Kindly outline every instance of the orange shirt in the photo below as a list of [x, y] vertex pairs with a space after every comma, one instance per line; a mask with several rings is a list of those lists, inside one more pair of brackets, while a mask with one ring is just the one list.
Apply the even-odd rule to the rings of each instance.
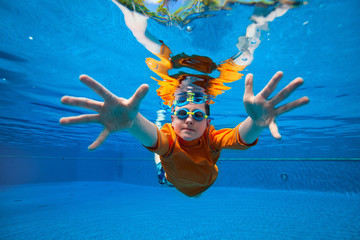
[[215, 182], [218, 174], [218, 168], [216, 164], [222, 149], [233, 149], [244, 150], [256, 144], [257, 141], [250, 145], [242, 143], [240, 138], [238, 129], [240, 124], [233, 129], [228, 128], [217, 130], [211, 125], [207, 128], [202, 136], [198, 139], [191, 141], [186, 141], [177, 136], [170, 124], [165, 124], [160, 131], [158, 129], [158, 140], [157, 145], [153, 148], [146, 148], [160, 155], [161, 162], [165, 172], [167, 180], [175, 186], [180, 191], [188, 196], [195, 196], [203, 192]]

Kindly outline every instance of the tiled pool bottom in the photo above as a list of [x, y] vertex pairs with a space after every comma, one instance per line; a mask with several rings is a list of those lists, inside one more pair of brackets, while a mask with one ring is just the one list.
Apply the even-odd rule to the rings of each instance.
[[63, 183], [24, 185], [1, 188], [0, 197], [0, 239], [37, 239], [145, 239], [303, 239], [360, 239], [360, 194], [331, 193], [319, 192], [266, 190], [217, 187], [211, 188], [199, 198], [189, 198], [181, 194], [172, 188], [130, 185], [116, 182], [68, 182]]

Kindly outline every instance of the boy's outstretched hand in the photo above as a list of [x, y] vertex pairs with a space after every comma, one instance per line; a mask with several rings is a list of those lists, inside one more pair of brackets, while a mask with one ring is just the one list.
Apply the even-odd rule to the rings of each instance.
[[287, 86], [274, 96], [272, 98], [268, 99], [275, 89], [277, 85], [283, 76], [283, 72], [277, 72], [268, 83], [261, 92], [254, 96], [253, 89], [253, 75], [249, 73], [246, 77], [245, 82], [245, 93], [243, 99], [246, 111], [257, 126], [262, 128], [269, 127], [271, 134], [276, 138], [280, 140], [281, 136], [279, 133], [277, 125], [275, 121], [276, 117], [284, 113], [306, 104], [310, 101], [308, 97], [303, 97], [291, 102], [278, 107], [276, 107], [279, 103], [283, 101], [301, 85], [303, 84], [303, 78], [297, 78], [288, 84]]
[[60, 118], [60, 123], [65, 125], [83, 123], [99, 123], [103, 125], [104, 129], [93, 143], [89, 147], [90, 151], [101, 145], [110, 133], [130, 128], [132, 125], [138, 113], [140, 103], [146, 95], [149, 89], [148, 85], [144, 84], [139, 87], [132, 97], [128, 99], [120, 98], [113, 94], [98, 82], [86, 75], [81, 75], [79, 80], [89, 87], [105, 100], [104, 102], [96, 101], [91, 99], [85, 98], [65, 96], [61, 99], [62, 104], [86, 108], [98, 112], [98, 114], [87, 114], [76, 116]]

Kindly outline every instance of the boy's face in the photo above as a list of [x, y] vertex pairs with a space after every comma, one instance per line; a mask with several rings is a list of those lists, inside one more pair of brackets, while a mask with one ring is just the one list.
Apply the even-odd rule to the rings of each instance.
[[[210, 119], [205, 119], [205, 118], [200, 121], [195, 120], [191, 114], [189, 114], [186, 119], [181, 119], [176, 116], [172, 115], [171, 117], [172, 121], [172, 126], [175, 132], [178, 136], [184, 140], [189, 141], [194, 140], [201, 137], [210, 122]], [[198, 109], [203, 111], [204, 113], [205, 111], [205, 103], [201, 104], [198, 104], [190, 103], [186, 105], [181, 107], [175, 107], [174, 111], [176, 111], [181, 108], [185, 108], [192, 112]]]

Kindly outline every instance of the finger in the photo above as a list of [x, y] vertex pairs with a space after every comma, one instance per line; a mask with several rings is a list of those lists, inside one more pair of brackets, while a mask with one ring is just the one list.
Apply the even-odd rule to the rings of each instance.
[[100, 96], [105, 100], [108, 100], [114, 97], [114, 95], [102, 85], [95, 80], [90, 77], [86, 75], [81, 75], [79, 80], [89, 87]]
[[267, 99], [273, 92], [277, 86], [279, 82], [283, 76], [283, 73], [280, 71], [278, 71], [272, 78], [259, 94], [265, 99]]
[[251, 74], [247, 74], [247, 75], [245, 79], [245, 89], [244, 96], [244, 100], [249, 98], [254, 97], [253, 88], [253, 75]]
[[110, 131], [109, 130], [105, 128], [99, 135], [97, 139], [88, 147], [89, 150], [93, 150], [100, 146], [103, 143], [110, 133]]
[[277, 139], [281, 139], [281, 135], [279, 133], [277, 124], [276, 124], [274, 120], [269, 126], [269, 129], [273, 137]]
[[65, 117], [60, 119], [60, 124], [67, 125], [73, 124], [88, 123], [99, 123], [99, 115], [97, 114], [87, 114], [78, 116], [70, 117]]
[[129, 104], [133, 106], [139, 106], [142, 100], [143, 100], [147, 93], [149, 89], [149, 86], [146, 84], [142, 84], [136, 91], [133, 96], [129, 99]]
[[103, 106], [103, 103], [98, 101], [92, 100], [91, 99], [78, 97], [64, 96], [61, 100], [62, 103], [67, 105], [81, 107], [97, 111]]
[[268, 101], [274, 106], [275, 106], [279, 103], [284, 100], [295, 91], [298, 87], [302, 85], [304, 81], [303, 80], [302, 78], [297, 78], [291, 82], [283, 89], [271, 99]]
[[294, 109], [302, 106], [310, 102], [308, 97], [303, 97], [301, 98], [296, 100], [292, 102], [286, 104], [275, 109], [275, 113], [277, 116], [285, 113], [290, 111]]

